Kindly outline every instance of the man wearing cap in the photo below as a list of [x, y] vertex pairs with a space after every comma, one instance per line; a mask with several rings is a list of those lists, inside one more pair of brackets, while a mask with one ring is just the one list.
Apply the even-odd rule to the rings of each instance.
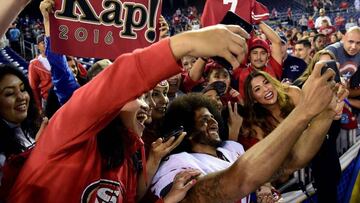
[[46, 56], [45, 51], [44, 35], [40, 35], [37, 39], [37, 46], [40, 53], [39, 54], [36, 58], [30, 61], [29, 68], [29, 82], [33, 92], [36, 103], [40, 111], [41, 110], [45, 107], [45, 105], [48, 96], [48, 92], [51, 87], [52, 87], [51, 74], [51, 67], [49, 62]]
[[234, 71], [234, 76], [239, 82], [239, 93], [243, 96], [244, 89], [243, 85], [246, 78], [253, 70], [259, 70], [264, 71], [275, 77], [280, 80], [282, 75], [282, 69], [283, 55], [281, 50], [282, 46], [282, 41], [278, 34], [270, 27], [266, 24], [264, 22], [260, 22], [259, 26], [262, 31], [265, 35], [267, 39], [271, 42], [271, 50], [268, 42], [260, 38], [255, 37], [249, 40], [248, 43], [249, 54], [248, 59], [249, 63], [244, 66], [239, 68]]
[[280, 33], [279, 35], [282, 40], [282, 49], [281, 49], [283, 56], [283, 72], [281, 78], [282, 81], [291, 83], [297, 79], [305, 70], [307, 66], [307, 64], [301, 59], [292, 55], [287, 53], [288, 48], [288, 44], [287, 39], [284, 34]]

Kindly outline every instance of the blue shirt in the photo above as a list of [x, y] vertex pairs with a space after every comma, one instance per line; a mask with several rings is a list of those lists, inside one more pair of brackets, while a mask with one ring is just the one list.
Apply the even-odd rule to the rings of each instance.
[[297, 57], [295, 57], [291, 55], [287, 55], [287, 57], [283, 63], [283, 73], [281, 78], [282, 80], [286, 79], [290, 81], [290, 82], [294, 82], [306, 69], [307, 68], [307, 64], [301, 59]]

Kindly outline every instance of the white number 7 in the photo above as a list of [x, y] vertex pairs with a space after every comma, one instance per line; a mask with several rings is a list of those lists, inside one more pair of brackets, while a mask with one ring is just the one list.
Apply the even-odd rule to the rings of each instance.
[[223, 0], [223, 4], [225, 5], [230, 3], [231, 5], [230, 11], [234, 12], [234, 14], [237, 6], [238, 0]]

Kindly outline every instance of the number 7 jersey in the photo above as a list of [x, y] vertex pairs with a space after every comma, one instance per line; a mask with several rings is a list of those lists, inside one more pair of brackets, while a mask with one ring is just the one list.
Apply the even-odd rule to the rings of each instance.
[[266, 6], [260, 3], [255, 0], [207, 0], [204, 9], [201, 21], [203, 26], [204, 27], [216, 24], [220, 22], [226, 13], [229, 10], [235, 13], [251, 24], [256, 24], [260, 21], [269, 19], [269, 12]]

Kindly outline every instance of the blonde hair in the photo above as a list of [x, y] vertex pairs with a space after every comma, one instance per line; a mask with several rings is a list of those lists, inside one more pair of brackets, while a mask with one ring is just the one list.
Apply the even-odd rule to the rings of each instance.
[[336, 60], [336, 58], [334, 54], [330, 51], [325, 49], [318, 51], [313, 57], [309, 63], [306, 70], [303, 73], [295, 82], [297, 85], [298, 83], [302, 84], [306, 81], [311, 74], [314, 68], [315, 64], [319, 61], [321, 56], [325, 55], [329, 55], [331, 58], [331, 59]]

